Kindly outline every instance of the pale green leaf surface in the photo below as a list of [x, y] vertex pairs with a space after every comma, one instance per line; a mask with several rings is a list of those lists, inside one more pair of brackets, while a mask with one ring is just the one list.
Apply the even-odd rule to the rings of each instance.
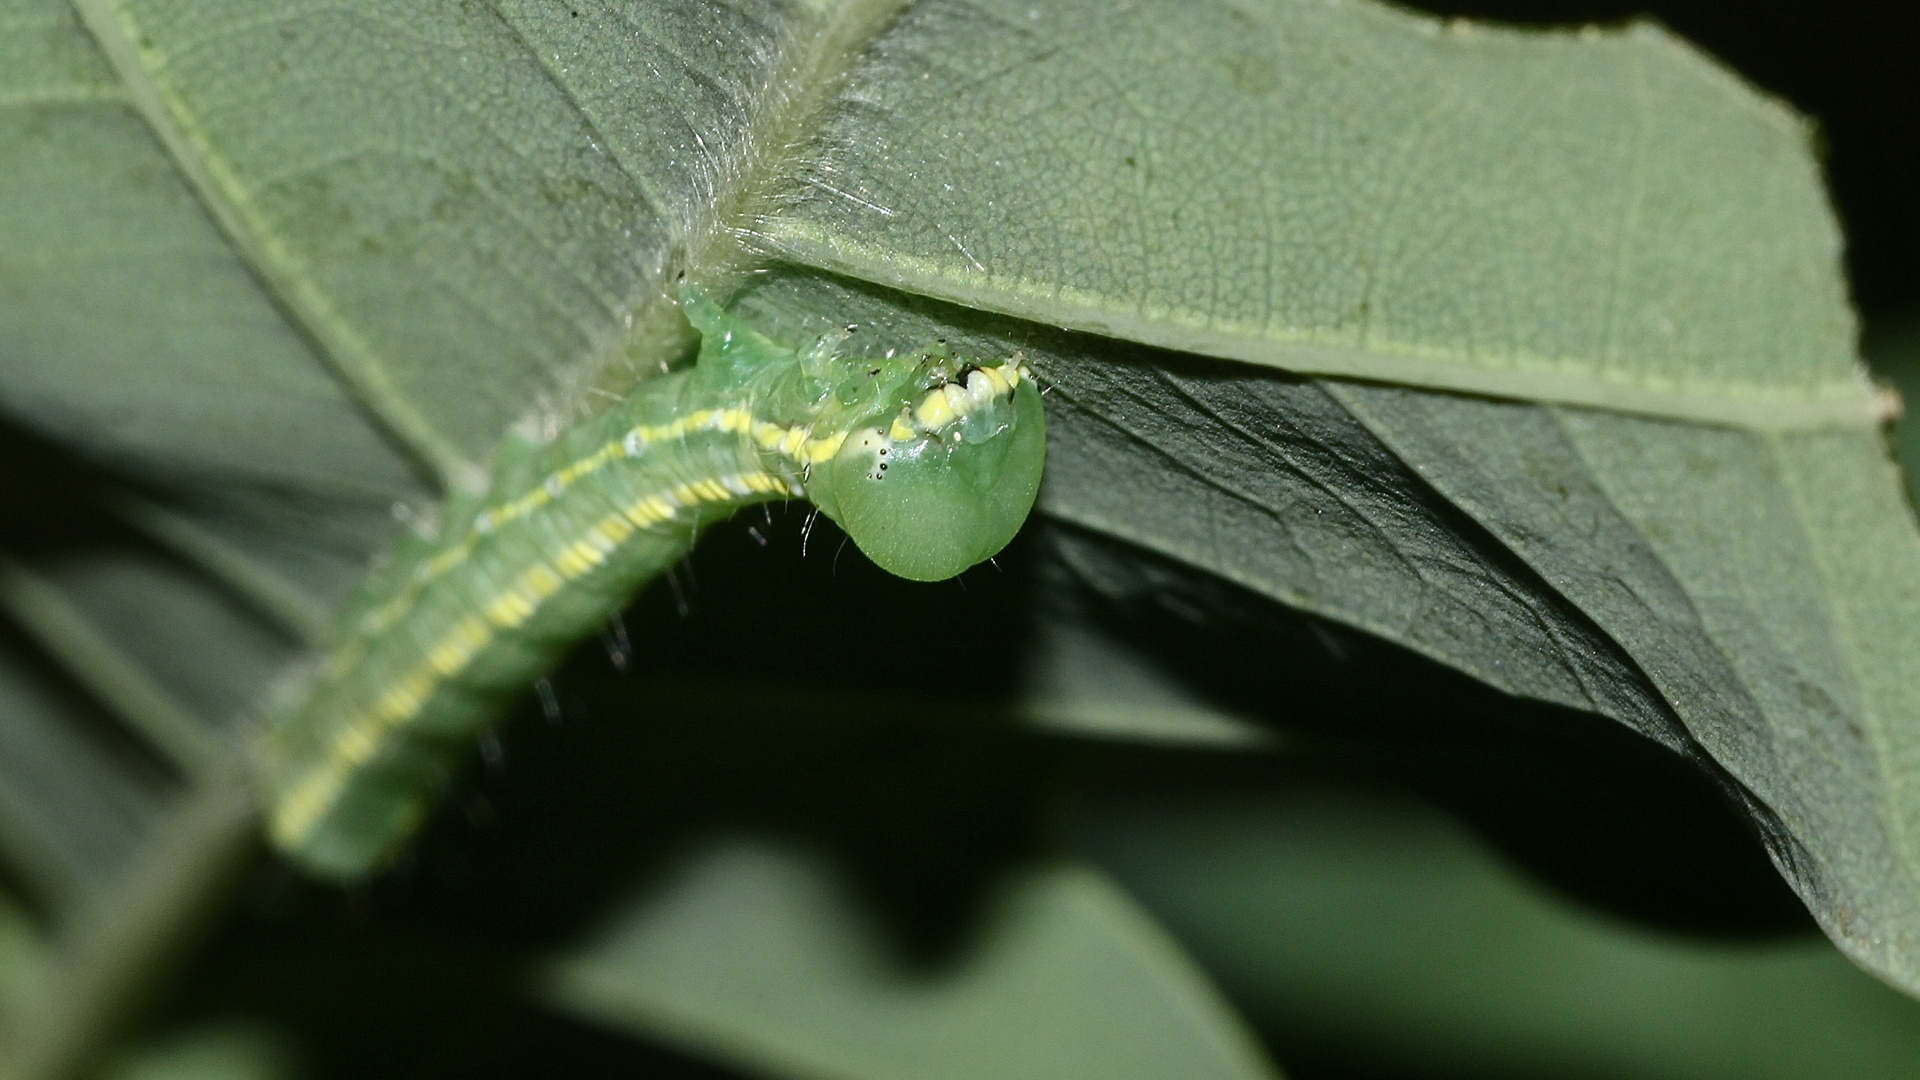
[[40, 960], [39, 951], [44, 941], [12, 896], [0, 895], [0, 1000], [8, 1000], [30, 981], [32, 972]]
[[1297, 371], [1766, 425], [1865, 420], [1869, 410], [1836, 263], [1839, 241], [1800, 122], [1658, 28], [1544, 35], [1445, 23], [1370, 4], [1339, 2], [1097, 4], [939, 1], [916, 5], [875, 42], [805, 161], [801, 187], [758, 231], [777, 252], [857, 277], [1045, 323]]
[[0, 797], [0, 852], [18, 885], [31, 893], [30, 899], [57, 911], [70, 911], [102, 890], [139, 847], [149, 824], [163, 808], [167, 787], [163, 776], [103, 730], [96, 710], [48, 674], [23, 650], [12, 644], [0, 651]]
[[323, 641], [329, 630], [333, 605], [365, 573], [363, 550], [367, 539], [395, 526], [393, 508], [353, 502], [277, 497], [255, 490], [238, 492], [238, 498], [218, 499], [203, 489], [192, 509], [163, 504], [146, 497], [121, 492], [110, 498], [110, 509], [129, 526], [188, 566], [195, 566], [224, 585], [229, 599], [244, 602], [288, 639], [310, 645]]
[[1676, 741], [1662, 713], [1645, 699], [1643, 680], [1627, 655], [1527, 569], [1438, 498], [1316, 383], [1062, 357], [1063, 363], [1043, 367], [1053, 381], [1055, 443], [1043, 506], [1050, 514], [1170, 555], [1297, 607], [1378, 633], [1514, 693], [1609, 715], [1663, 741]]
[[1770, 809], [1758, 816], [1778, 862], [1843, 949], [1904, 986], [1920, 979], [1910, 928], [1920, 916], [1920, 868], [1909, 836], [1916, 825], [1909, 781], [1916, 759], [1912, 720], [1920, 711], [1911, 679], [1911, 628], [1920, 624], [1920, 540], [1885, 451], [1875, 433], [1748, 433], [1612, 415], [1348, 386], [1335, 393], [1455, 504], [1479, 520], [1628, 650], [1701, 746]]
[[687, 244], [686, 220], [728, 182], [738, 135], [789, 11], [778, 2], [704, 5], [643, 3], [394, 6], [377, 2], [295, 6], [243, 1], [89, 0], [79, 6], [144, 113], [243, 255], [362, 399], [432, 465], [486, 458], [505, 425], [591, 355], [617, 349], [625, 315], [661, 288], [673, 246]]
[[261, 623], [230, 596], [209, 588], [203, 576], [153, 553], [116, 552], [63, 558], [44, 567], [49, 579], [92, 624], [116, 642], [175, 702], [203, 721], [223, 728], [236, 744], [250, 728], [246, 722], [268, 683], [298, 656], [292, 642], [281, 636], [262, 633]]
[[1920, 1006], [1869, 977], [1817, 938], [1750, 942], [1703, 941], [1660, 934], [1570, 905], [1496, 859], [1481, 842], [1434, 810], [1378, 794], [1309, 789], [1263, 799], [1227, 798], [1099, 806], [1083, 813], [1076, 831], [1086, 849], [1172, 928], [1250, 1015], [1286, 1045], [1393, 1072], [1481, 1078], [1554, 1076], [1574, 1080], [1890, 1080], [1912, 1076], [1920, 1056]]
[[1920, 505], [1920, 416], [1915, 413], [1920, 407], [1920, 316], [1910, 313], [1868, 325], [1862, 349], [1877, 376], [1887, 379], [1904, 398], [1905, 410], [1895, 425], [1897, 456], [1903, 465], [1910, 501]]
[[921, 965], [895, 951], [884, 930], [818, 859], [757, 844], [737, 843], [710, 847], [553, 971], [549, 998], [584, 1017], [676, 1043], [759, 1073], [819, 1080], [1031, 1080], [1272, 1077], [1273, 1071], [1213, 989], [1173, 943], [1098, 872], [1067, 864], [1017, 875], [983, 915], [978, 932], [951, 957]]
[[7, 213], [0, 214], [0, 394], [10, 415], [101, 456], [152, 474], [391, 496], [412, 486], [400, 461], [369, 426], [214, 227], [65, 4], [54, 0], [11, 0], [0, 12], [0, 175], [5, 177]]

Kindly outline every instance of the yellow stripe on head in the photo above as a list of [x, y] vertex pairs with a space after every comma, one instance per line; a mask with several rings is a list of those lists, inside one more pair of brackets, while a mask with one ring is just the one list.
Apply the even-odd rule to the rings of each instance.
[[901, 418], [894, 419], [887, 435], [895, 441], [905, 441], [919, 434], [931, 434], [982, 408], [1008, 397], [1014, 392], [1023, 376], [1017, 361], [1009, 361], [998, 366], [974, 368], [963, 382], [949, 382], [928, 390]]
[[921, 430], [931, 432], [958, 418], [959, 414], [953, 409], [948, 397], [944, 391], [946, 387], [941, 387], [927, 393], [914, 408], [912, 414], [914, 420]]

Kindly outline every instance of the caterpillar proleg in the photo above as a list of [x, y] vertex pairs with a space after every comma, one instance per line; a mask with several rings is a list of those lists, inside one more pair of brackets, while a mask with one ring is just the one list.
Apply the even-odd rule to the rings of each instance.
[[431, 538], [410, 538], [340, 617], [331, 648], [296, 702], [273, 719], [262, 749], [270, 835], [277, 848], [313, 873], [342, 880], [363, 876], [384, 864], [422, 819], [436, 776], [449, 758], [550, 667], [575, 640], [591, 633], [689, 549], [699, 529], [755, 502], [805, 497], [842, 526], [856, 545], [885, 570], [916, 580], [943, 580], [993, 555], [1014, 536], [1034, 502], [1044, 457], [1044, 416], [1031, 376], [1017, 358], [969, 362], [938, 348], [879, 360], [841, 354], [838, 338], [798, 347], [765, 336], [689, 289], [682, 294], [683, 309], [704, 340], [692, 368], [644, 383], [617, 407], [544, 443], [511, 436], [501, 448], [485, 495], [449, 501]]

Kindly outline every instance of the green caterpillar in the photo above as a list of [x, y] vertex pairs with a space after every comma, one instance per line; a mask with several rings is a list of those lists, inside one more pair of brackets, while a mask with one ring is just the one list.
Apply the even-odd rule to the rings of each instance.
[[992, 365], [962, 361], [939, 349], [877, 360], [837, 354], [840, 338], [799, 349], [767, 337], [688, 289], [682, 309], [704, 338], [694, 367], [644, 384], [618, 407], [544, 444], [510, 436], [485, 496], [449, 502], [433, 539], [412, 539], [341, 618], [335, 643], [300, 700], [269, 728], [264, 751], [270, 837], [284, 853], [313, 872], [342, 880], [362, 876], [383, 864], [419, 822], [444, 761], [586, 634], [689, 549], [699, 529], [751, 503], [804, 497], [838, 523], [875, 564], [910, 580], [943, 580], [997, 553], [1019, 529], [1035, 499], [1044, 459], [1045, 418], [1030, 374], [1016, 357]]

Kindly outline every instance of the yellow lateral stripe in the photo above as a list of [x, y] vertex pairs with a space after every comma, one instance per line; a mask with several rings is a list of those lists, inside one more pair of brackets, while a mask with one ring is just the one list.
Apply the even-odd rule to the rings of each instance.
[[[366, 635], [381, 632], [399, 620], [411, 607], [421, 586], [465, 562], [481, 535], [542, 508], [577, 481], [622, 456], [634, 456], [647, 444], [681, 438], [701, 430], [746, 434], [760, 449], [776, 452], [806, 468], [826, 463], [838, 453], [850, 433], [843, 431], [814, 439], [806, 426], [785, 427], [755, 418], [746, 408], [699, 409], [664, 425], [636, 425], [621, 441], [605, 443], [597, 450], [554, 471], [539, 485], [516, 499], [478, 514], [474, 526], [458, 543], [422, 562], [405, 588], [385, 605], [368, 615], [356, 633]], [[1017, 360], [973, 370], [965, 384], [949, 383], [929, 390], [887, 429], [893, 441], [907, 441], [918, 434], [936, 431], [984, 405], [1012, 394], [1026, 376]], [[651, 523], [651, 513], [633, 519], [639, 528]], [[693, 501], [677, 488], [674, 494], [684, 503]]]
[[[365, 618], [357, 634], [378, 633], [399, 620], [411, 606], [421, 586], [464, 563], [482, 535], [541, 509], [577, 481], [622, 456], [634, 456], [647, 444], [681, 438], [701, 430], [746, 434], [760, 449], [777, 452], [803, 466], [820, 465], [835, 456], [849, 435], [845, 430], [814, 439], [806, 426], [785, 427], [755, 418], [746, 408], [699, 409], [664, 425], [637, 425], [620, 441], [610, 442], [554, 471], [541, 483], [518, 498], [477, 514], [474, 525], [457, 544], [433, 555], [416, 568], [411, 581], [397, 596]], [[1016, 359], [1000, 365], [975, 369], [964, 386], [950, 383], [928, 391], [907, 413], [917, 423], [918, 431], [903, 418], [893, 421], [887, 434], [897, 442], [939, 429], [990, 401], [1010, 395], [1026, 375]]]
[[838, 453], [848, 436], [848, 432], [842, 431], [820, 438], [807, 440], [803, 445], [798, 459], [802, 464], [811, 465], [820, 464], [830, 460]]
[[636, 501], [626, 509], [627, 520], [636, 528], [648, 528], [672, 516], [673, 510], [660, 496], [655, 495]]
[[[498, 631], [520, 626], [564, 584], [602, 564], [635, 530], [649, 528], [672, 518], [679, 508], [706, 502], [723, 502], [751, 493], [803, 494], [797, 484], [761, 471], [687, 482], [638, 500], [597, 523], [555, 558], [553, 567], [538, 563], [427, 651], [421, 667], [390, 686], [372, 712], [351, 719], [323, 763], [283, 800], [274, 816], [274, 830], [285, 842], [305, 835], [338, 796], [345, 774], [378, 749], [387, 730], [417, 715], [439, 683], [460, 672]], [[744, 408], [699, 409], [662, 425], [636, 425], [620, 438], [560, 467], [523, 495], [479, 513], [465, 536], [419, 563], [397, 596], [367, 615], [324, 667], [326, 679], [342, 677], [365, 657], [365, 640], [401, 622], [427, 584], [467, 562], [483, 535], [545, 507], [575, 483], [622, 457], [638, 456], [647, 445], [707, 430], [745, 435], [755, 446], [809, 468], [833, 459], [850, 435], [846, 430], [815, 438], [809, 426], [784, 426], [756, 418]], [[932, 389], [890, 424], [887, 435], [899, 442], [939, 429], [992, 401], [1010, 395], [1028, 375], [1016, 360], [972, 371], [964, 385], [951, 383]]]
[[610, 548], [616, 547], [627, 540], [633, 533], [633, 527], [620, 515], [613, 515], [604, 519], [593, 527], [590, 534], [599, 542], [603, 543]]
[[[357, 636], [376, 634], [396, 623], [411, 608], [423, 586], [466, 562], [480, 538], [496, 529], [539, 510], [580, 479], [595, 472], [619, 457], [634, 456], [624, 440], [606, 443], [592, 453], [560, 467], [522, 496], [478, 513], [473, 527], [454, 545], [434, 554], [416, 568], [405, 587], [392, 599], [365, 617], [355, 632]], [[808, 442], [804, 428], [790, 429], [755, 419], [746, 409], [699, 410], [669, 424], [634, 427], [627, 436], [638, 445], [683, 437], [701, 430], [749, 434], [765, 449], [773, 449], [784, 439], [791, 439], [797, 449], [786, 455], [802, 464], [814, 464], [831, 457], [846, 433]], [[821, 446], [832, 446], [821, 454]]]
[[579, 577], [598, 563], [598, 552], [590, 547], [577, 542], [561, 552], [555, 560], [554, 567], [563, 581]]
[[[297, 848], [340, 797], [349, 774], [372, 759], [390, 734], [417, 716], [440, 686], [464, 670], [500, 631], [514, 629], [532, 617], [542, 602], [604, 562], [646, 517], [652, 524], [668, 519], [674, 512], [658, 494], [603, 517], [584, 530], [582, 539], [566, 547], [552, 562], [534, 562], [495, 598], [481, 605], [481, 613], [461, 620], [428, 649], [422, 661], [378, 695], [373, 708], [355, 713], [332, 740], [321, 763], [308, 771], [276, 805], [270, 824], [277, 843]], [[702, 479], [675, 489], [682, 503], [731, 501], [744, 492], [786, 492], [789, 486], [779, 477], [761, 470]]]
[[484, 607], [484, 613], [491, 624], [502, 629], [509, 629], [519, 625], [532, 615], [535, 609], [534, 601], [524, 596], [516, 590], [509, 588]]
[[[628, 438], [635, 447], [662, 441], [677, 439], [701, 430], [712, 430], [727, 433], [751, 431], [757, 423], [748, 410], [735, 408], [716, 410], [697, 410], [666, 424], [637, 426], [628, 432]], [[627, 452], [631, 454], [635, 451], [629, 448]]]
[[[760, 449], [776, 452], [804, 467], [819, 466], [836, 456], [850, 433], [843, 431], [813, 439], [805, 426], [785, 427], [755, 418], [746, 408], [699, 409], [664, 425], [637, 425], [620, 441], [610, 442], [550, 473], [543, 482], [516, 499], [478, 513], [473, 527], [454, 545], [424, 560], [398, 595], [365, 617], [355, 636], [378, 634], [396, 623], [410, 610], [423, 586], [467, 561], [480, 537], [545, 506], [577, 481], [620, 457], [636, 455], [646, 444], [682, 438], [700, 430], [747, 434]], [[951, 383], [932, 389], [887, 429], [893, 441], [907, 441], [922, 432], [933, 432], [990, 401], [1012, 394], [1024, 375], [1018, 362], [1011, 361], [997, 366], [976, 368], [964, 386]], [[651, 507], [644, 513], [628, 515], [636, 527], [644, 528], [662, 519]], [[682, 503], [697, 501], [680, 488], [672, 494]], [[708, 487], [705, 502], [717, 498]], [[784, 484], [766, 490], [785, 491]]]
[[470, 534], [463, 542], [436, 555], [425, 564], [435, 576], [463, 562], [478, 538]]

